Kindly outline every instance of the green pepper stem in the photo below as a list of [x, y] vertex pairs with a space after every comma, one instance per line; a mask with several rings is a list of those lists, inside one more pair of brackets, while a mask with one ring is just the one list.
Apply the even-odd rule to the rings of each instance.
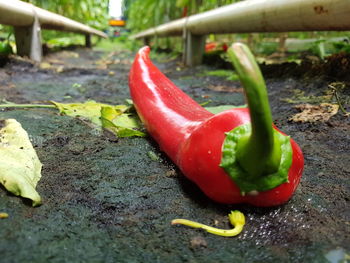
[[237, 148], [237, 159], [240, 165], [250, 176], [255, 177], [276, 172], [280, 164], [281, 156], [280, 143], [274, 136], [272, 124], [272, 119], [265, 82], [261, 72], [252, 54], [247, 46], [241, 43], [234, 43], [228, 51], [228, 54], [238, 74], [245, 91], [247, 101], [250, 112], [252, 132], [238, 141]]

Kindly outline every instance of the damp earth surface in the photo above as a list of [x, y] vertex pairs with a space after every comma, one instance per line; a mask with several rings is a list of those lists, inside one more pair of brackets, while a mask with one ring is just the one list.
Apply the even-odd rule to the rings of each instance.
[[[294, 196], [287, 204], [272, 208], [257, 208], [245, 205], [230, 206], [217, 204], [209, 199], [176, 168], [150, 137], [116, 138], [98, 132], [81, 119], [62, 116], [54, 109], [0, 109], [0, 119], [16, 118], [27, 132], [43, 165], [42, 177], [36, 188], [44, 201], [40, 207], [32, 208], [30, 202], [10, 194], [0, 186], [0, 212], [9, 214], [8, 218], [0, 219], [0, 262], [229, 262], [344, 262], [349, 257], [350, 241], [349, 177], [350, 171], [350, 120], [341, 110], [327, 120], [317, 120], [302, 122], [295, 121], [291, 118], [301, 110], [294, 106], [302, 104], [341, 103], [345, 110], [350, 111], [350, 59], [347, 55], [330, 58], [325, 62], [314, 63], [306, 60], [299, 64], [262, 65], [267, 84], [274, 122], [284, 132], [290, 135], [302, 148], [305, 159], [305, 168], [301, 182]], [[40, 65], [14, 56], [0, 67], [0, 100], [18, 103], [44, 103], [49, 100], [67, 103], [91, 100], [112, 104], [125, 104], [125, 100], [130, 98], [128, 87], [128, 74], [134, 55], [133, 51], [117, 46], [113, 51], [79, 48], [50, 53]], [[191, 68], [183, 67], [179, 60], [171, 59], [165, 55], [153, 56], [156, 65], [173, 81], [199, 103], [208, 103], [207, 106], [245, 104], [241, 84], [224, 76], [207, 73], [218, 69], [211, 65], [204, 65]], [[215, 236], [197, 229], [170, 225], [171, 219], [186, 218], [222, 228], [230, 228], [227, 214], [236, 208], [246, 214], [246, 226], [239, 236], [232, 238]], [[339, 102], [330, 86], [338, 85], [337, 94]]]

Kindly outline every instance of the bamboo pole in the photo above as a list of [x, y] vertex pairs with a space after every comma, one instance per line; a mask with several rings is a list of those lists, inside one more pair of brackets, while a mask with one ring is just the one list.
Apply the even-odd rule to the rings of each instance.
[[349, 0], [280, 0], [248, 0], [225, 6], [209, 11], [177, 20], [146, 30], [134, 35], [133, 38], [143, 38], [157, 35], [161, 37], [166, 36], [180, 36], [185, 28], [193, 34], [198, 35], [214, 34], [235, 33], [272, 32], [313, 31], [341, 31], [350, 30], [350, 4]]
[[212, 34], [243, 33], [278, 32], [307, 31], [341, 31], [350, 30], [350, 0], [246, 0], [205, 12], [180, 19], [154, 27], [131, 36], [132, 40], [141, 38], [149, 40], [150, 37], [183, 36], [184, 40], [184, 61], [186, 65], [193, 66], [201, 63], [202, 53], [204, 52], [203, 41], [205, 42], [205, 35]]
[[85, 35], [86, 42], [86, 46], [91, 46], [91, 35], [95, 35], [100, 37], [107, 38], [106, 34], [100, 31], [78, 22], [57, 14], [48, 11], [18, 0], [0, 0], [0, 24], [3, 24], [13, 26], [15, 35], [17, 50], [17, 54], [30, 57], [32, 60], [40, 62], [42, 58], [42, 48], [41, 29], [48, 29], [79, 33]]
[[106, 34], [100, 31], [65, 17], [48, 11], [27, 3], [17, 0], [0, 0], [0, 24], [10, 25], [16, 27], [22, 27], [31, 26], [34, 22], [36, 16], [42, 29], [49, 29], [73, 32], [84, 34], [92, 34], [100, 37], [107, 38]]

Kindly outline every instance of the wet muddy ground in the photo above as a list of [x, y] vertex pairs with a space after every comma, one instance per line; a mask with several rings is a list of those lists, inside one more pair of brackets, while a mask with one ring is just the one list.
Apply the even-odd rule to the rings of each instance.
[[[196, 186], [186, 179], [158, 148], [151, 138], [125, 138], [117, 140], [96, 132], [81, 120], [59, 115], [55, 109], [4, 109], [0, 111], [0, 119], [16, 118], [27, 131], [43, 165], [42, 177], [37, 188], [43, 199], [43, 206], [31, 208], [30, 203], [8, 193], [1, 186], [0, 193], [0, 212], [8, 212], [9, 218], [0, 220], [0, 262], [226, 262], [337, 262], [349, 256], [350, 240], [349, 178], [350, 170], [350, 120], [340, 111], [327, 121], [307, 122], [303, 123], [291, 121], [291, 117], [300, 111], [293, 106], [298, 104], [330, 102], [329, 93], [329, 84], [340, 81], [342, 85], [337, 92], [346, 110], [350, 111], [350, 61], [343, 56], [319, 67], [305, 63], [300, 66], [292, 64], [264, 67], [274, 120], [277, 126], [296, 140], [302, 148], [305, 158], [305, 170], [299, 187], [292, 199], [283, 206], [265, 209], [246, 206], [227, 206], [214, 203], [201, 193]], [[128, 86], [128, 74], [133, 56], [132, 52], [118, 48], [114, 52], [80, 49], [49, 54], [41, 65], [14, 58], [0, 68], [0, 100], [21, 103], [35, 103], [51, 100], [62, 102], [81, 102], [91, 99], [104, 103], [121, 104], [129, 97]], [[157, 64], [168, 77], [200, 103], [211, 101], [210, 106], [229, 104], [241, 105], [245, 102], [239, 82], [227, 80], [223, 77], [209, 76], [205, 73], [216, 68], [206, 65], [193, 68], [184, 68], [175, 60], [167, 60], [157, 59]], [[247, 223], [242, 233], [236, 238], [225, 238], [211, 235], [200, 230], [179, 226], [171, 226], [170, 221], [175, 218], [195, 219], [203, 223], [225, 228], [229, 227], [227, 215], [232, 209], [239, 209], [246, 215]], [[150, 158], [150, 152], [155, 152], [158, 158]], [[337, 104], [333, 96], [332, 103]]]

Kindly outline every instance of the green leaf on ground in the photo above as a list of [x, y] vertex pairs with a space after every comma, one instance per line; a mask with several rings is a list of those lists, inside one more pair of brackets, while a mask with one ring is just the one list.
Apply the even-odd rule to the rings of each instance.
[[61, 103], [53, 101], [49, 101], [54, 105], [30, 104], [16, 104], [8, 103], [0, 105], [0, 108], [39, 108], [57, 108], [61, 115], [66, 115], [72, 117], [77, 117], [92, 123], [95, 128], [101, 131], [104, 128], [113, 132], [116, 136], [121, 137], [141, 136], [145, 136], [146, 134], [140, 131], [141, 123], [135, 113], [131, 111], [133, 105], [131, 100], [127, 100], [127, 105], [111, 105], [97, 102], [90, 100], [83, 103]]
[[1, 158], [0, 163], [0, 183], [10, 192], [17, 196], [21, 196], [32, 200], [32, 205], [37, 206], [41, 204], [41, 197], [35, 189], [37, 184], [41, 177], [41, 171], [42, 165], [29, 139], [27, 132], [22, 128], [21, 124], [14, 119], [0, 120], [0, 154]]
[[149, 158], [153, 161], [159, 161], [160, 158], [159, 157], [154, 151], [148, 151], [147, 154]]
[[91, 122], [97, 126], [98, 127], [102, 127], [101, 115], [101, 111], [102, 107], [111, 107], [115, 108], [118, 112], [123, 113], [129, 109], [129, 106], [124, 105], [120, 105], [114, 106], [106, 104], [100, 103], [98, 103], [92, 100], [90, 100], [83, 103], [73, 103], [69, 104], [54, 102], [56, 101], [51, 101], [57, 108], [59, 110], [60, 114], [69, 116], [74, 117], [79, 117], [83, 119], [85, 119]]
[[140, 127], [140, 123], [136, 117], [128, 113], [124, 113], [112, 106], [108, 106], [106, 107], [102, 107], [101, 112], [101, 119], [103, 128], [104, 128], [114, 133], [116, 136], [121, 137], [139, 136], [142, 137], [146, 135], [146, 134], [138, 130]]
[[202, 74], [199, 76], [212, 76], [225, 78], [227, 80], [231, 81], [235, 81], [239, 80], [239, 78], [237, 74], [232, 70], [212, 70], [210, 71], [206, 71]]
[[243, 108], [248, 106], [246, 105], [235, 106], [233, 105], [219, 105], [221, 106], [205, 107], [205, 109], [214, 114], [217, 114], [226, 110], [232, 109], [235, 108]]

